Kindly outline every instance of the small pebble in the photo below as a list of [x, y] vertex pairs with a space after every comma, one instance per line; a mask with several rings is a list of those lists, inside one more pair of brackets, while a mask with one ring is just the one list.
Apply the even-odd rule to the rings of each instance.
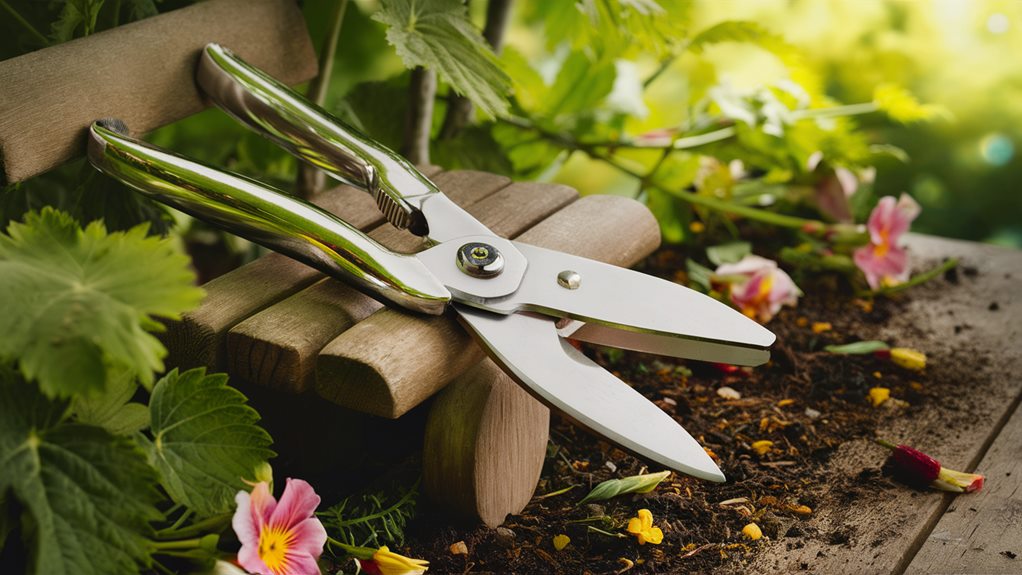
[[512, 548], [514, 547], [516, 535], [514, 531], [505, 527], [498, 527], [495, 531], [496, 542], [500, 547], [507, 548]]
[[604, 465], [612, 472], [616, 472], [617, 468], [617, 467], [613, 462], [608, 460], [609, 461], [606, 461]]
[[818, 419], [822, 415], [820, 411], [809, 407], [807, 407], [804, 412], [805, 415], [811, 419]]
[[717, 395], [725, 399], [732, 400], [736, 400], [741, 399], [742, 396], [740, 392], [728, 386], [724, 386], [717, 389]]
[[466, 543], [463, 541], [459, 541], [449, 546], [450, 553], [453, 555], [468, 555], [468, 549]]

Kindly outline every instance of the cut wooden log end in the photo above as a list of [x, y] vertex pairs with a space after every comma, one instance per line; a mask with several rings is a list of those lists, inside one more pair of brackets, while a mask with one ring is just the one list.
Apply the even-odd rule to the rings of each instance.
[[507, 515], [519, 513], [531, 500], [542, 469], [549, 431], [549, 410], [528, 394], [490, 360], [484, 360], [455, 379], [437, 397], [432, 405], [424, 436], [423, 487], [434, 502], [458, 517], [494, 527], [504, 522]]
[[301, 11], [293, 0], [216, 0], [204, 2], [0, 62], [0, 184], [18, 182], [51, 169], [86, 152], [84, 132], [95, 119], [113, 117], [123, 120], [135, 135], [143, 133], [200, 111], [205, 105], [194, 82], [195, 63], [202, 47], [210, 41], [218, 41], [261, 69], [290, 85], [305, 81], [317, 74], [316, 58]]
[[[482, 354], [452, 317], [424, 318], [387, 308], [379, 310], [361, 323], [339, 335], [320, 352], [316, 368], [316, 389], [323, 397], [355, 410], [391, 418], [398, 417], [438, 391], [452, 379], [480, 360]], [[571, 204], [519, 236], [520, 241], [624, 266], [631, 266], [656, 249], [660, 240], [658, 224], [644, 205], [629, 199], [610, 196], [590, 196]]]

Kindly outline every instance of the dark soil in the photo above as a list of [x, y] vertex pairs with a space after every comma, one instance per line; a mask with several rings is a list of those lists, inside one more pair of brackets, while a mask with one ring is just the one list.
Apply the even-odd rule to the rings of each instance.
[[[431, 561], [430, 573], [685, 573], [738, 572], [764, 541], [751, 541], [742, 535], [743, 526], [755, 521], [768, 539], [784, 538], [793, 547], [812, 539], [843, 546], [856, 536], [852, 528], [821, 533], [805, 520], [826, 506], [848, 506], [880, 488], [894, 486], [882, 468], [884, 453], [878, 448], [875, 461], [850, 475], [828, 473], [827, 462], [840, 444], [853, 439], [874, 438], [879, 421], [896, 409], [911, 415], [957, 383], [953, 370], [907, 371], [880, 357], [837, 355], [823, 351], [823, 346], [877, 338], [880, 327], [903, 307], [904, 300], [882, 298], [872, 301], [855, 298], [841, 282], [822, 277], [818, 286], [802, 284], [805, 294], [797, 308], [786, 308], [767, 325], [779, 336], [769, 364], [752, 370], [604, 349], [584, 348], [587, 353], [673, 416], [715, 456], [729, 481], [719, 485], [674, 474], [652, 493], [623, 496], [596, 504], [577, 505], [591, 488], [603, 480], [654, 471], [642, 461], [579, 430], [554, 414], [547, 458], [535, 498], [520, 515], [509, 517], [501, 529], [453, 526], [439, 511], [423, 508], [407, 529], [407, 540], [399, 551]], [[640, 508], [648, 508], [664, 534], [663, 544], [639, 546], [633, 536], [616, 537]], [[684, 254], [665, 248], [646, 260], [643, 271], [683, 282]], [[912, 290], [906, 297], [922, 297], [937, 290], [955, 289], [960, 277], [953, 274]], [[890, 388], [893, 400], [875, 408], [868, 400], [868, 390], [876, 385]], [[762, 439], [774, 442], [768, 453], [758, 454], [751, 444]], [[570, 544], [560, 552], [552, 546], [557, 534], [570, 536]], [[741, 393], [741, 399], [726, 399], [717, 393], [725, 385]], [[464, 541], [468, 554], [452, 554], [451, 544]], [[830, 323], [830, 328], [822, 331], [818, 323]]]

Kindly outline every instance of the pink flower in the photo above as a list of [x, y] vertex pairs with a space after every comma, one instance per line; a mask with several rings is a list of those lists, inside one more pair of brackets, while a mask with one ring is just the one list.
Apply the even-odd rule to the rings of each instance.
[[735, 305], [747, 316], [766, 324], [784, 305], [795, 306], [801, 292], [787, 273], [780, 269], [774, 261], [754, 255], [747, 255], [738, 263], [720, 265], [714, 273], [716, 280], [730, 285], [730, 296]]
[[867, 226], [870, 237], [870, 243], [854, 251], [854, 262], [864, 274], [871, 288], [875, 290], [879, 288], [904, 282], [908, 277], [909, 272], [907, 251], [899, 245], [901, 236], [908, 231], [911, 223], [918, 215], [922, 208], [909, 196], [903, 193], [897, 201], [891, 196], [883, 197], [870, 215]]
[[232, 525], [242, 545], [238, 555], [238, 562], [247, 571], [261, 575], [319, 575], [320, 571], [316, 561], [322, 553], [327, 537], [323, 524], [313, 515], [321, 499], [306, 481], [289, 478], [279, 503], [273, 497], [266, 482], [257, 483], [250, 494], [241, 490], [236, 496], [237, 509], [233, 518]]

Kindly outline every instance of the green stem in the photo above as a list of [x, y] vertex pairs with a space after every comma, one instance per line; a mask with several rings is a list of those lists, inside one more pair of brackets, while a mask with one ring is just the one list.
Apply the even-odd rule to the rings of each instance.
[[328, 536], [327, 539], [328, 544], [335, 546], [339, 548], [348, 554], [359, 559], [372, 559], [376, 550], [371, 548], [349, 545]]
[[958, 259], [952, 258], [940, 265], [925, 272], [915, 275], [907, 281], [893, 286], [882, 288], [873, 292], [864, 292], [859, 295], [888, 295], [906, 290], [931, 280], [941, 275], [954, 268], [958, 265]]
[[4, 8], [17, 22], [45, 46], [49, 44], [48, 39], [43, 35], [17, 11], [10, 6], [5, 0], [0, 0], [0, 7]]
[[862, 103], [823, 108], [819, 108], [793, 111], [792, 114], [793, 119], [798, 120], [814, 118], [827, 118], [845, 116], [861, 115], [876, 112], [880, 108], [873, 102]]
[[668, 189], [661, 186], [655, 186], [659, 189], [695, 205], [700, 205], [716, 211], [720, 211], [742, 216], [746, 218], [778, 226], [806, 231], [826, 231], [831, 226], [821, 221], [780, 214], [748, 206], [737, 204], [709, 196], [705, 196], [685, 190], [673, 189]]
[[897, 448], [897, 445], [883, 439], [875, 439], [874, 441], [878, 444], [888, 449], [893, 450]]
[[189, 550], [199, 548], [203, 538], [197, 538], [167, 541], [153, 541], [152, 544], [157, 551], [184, 550]]
[[156, 536], [162, 539], [173, 537], [185, 537], [214, 531], [218, 531], [224, 527], [231, 517], [228, 513], [214, 516], [208, 518], [179, 529], [168, 528], [157, 531]]

